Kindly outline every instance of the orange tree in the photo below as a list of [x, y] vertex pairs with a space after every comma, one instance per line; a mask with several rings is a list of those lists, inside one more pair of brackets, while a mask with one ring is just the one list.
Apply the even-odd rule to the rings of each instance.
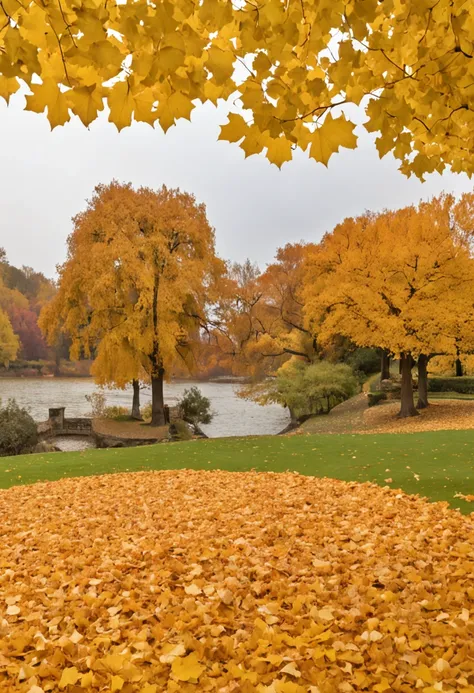
[[366, 0], [244, 0], [236, 4], [230, 0], [155, 2], [144, 0], [53, 0], [44, 3], [3, 0], [0, 4], [0, 95], [7, 100], [24, 85], [28, 88], [27, 110], [46, 113], [52, 127], [65, 124], [75, 113], [87, 127], [107, 105], [110, 120], [120, 129], [131, 124], [133, 119], [168, 129], [180, 118], [188, 118], [198, 103], [228, 101], [230, 112], [229, 121], [222, 129], [220, 138], [238, 143], [247, 155], [264, 151], [268, 159], [279, 166], [292, 158], [294, 148], [306, 149], [311, 157], [324, 164], [341, 147], [355, 148], [354, 124], [340, 110], [347, 104], [365, 112], [365, 130], [378, 133], [376, 144], [381, 157], [390, 151], [401, 163], [401, 170], [408, 175], [450, 169], [474, 173], [473, 82], [474, 27], [471, 3], [464, 0], [412, 0], [405, 2]]
[[222, 293], [219, 305], [219, 326], [214, 332], [223, 353], [230, 356], [234, 371], [257, 378], [276, 372], [283, 363], [294, 357], [310, 363], [316, 356], [317, 345], [315, 339], [304, 323], [302, 294], [304, 258], [309, 246], [301, 243], [287, 245], [277, 251], [275, 261], [262, 273], [248, 261], [242, 265], [235, 264], [229, 269], [227, 287]]
[[214, 233], [208, 222], [204, 205], [197, 203], [192, 195], [164, 187], [157, 191], [114, 183], [98, 186], [85, 211], [75, 217], [73, 231], [68, 240], [68, 257], [60, 272], [59, 289], [53, 300], [41, 313], [41, 327], [52, 341], [60, 329], [72, 338], [72, 354], [76, 359], [80, 354], [95, 355], [94, 373], [98, 382], [121, 385], [144, 376], [152, 383], [152, 425], [164, 424], [163, 380], [178, 359], [192, 366], [192, 341], [205, 317], [208, 288], [221, 264], [214, 253]]
[[426, 363], [432, 353], [455, 354], [461, 342], [465, 352], [472, 348], [474, 334], [471, 326], [474, 315], [472, 294], [474, 278], [473, 265], [466, 243], [454, 232], [464, 200], [459, 205], [448, 195], [428, 202], [394, 212], [385, 212], [379, 215], [367, 214], [358, 218], [346, 220], [335, 228], [308, 257], [305, 281], [305, 292], [307, 325], [317, 332], [322, 342], [339, 334], [348, 337], [357, 345], [383, 348], [401, 359], [402, 381], [401, 417], [417, 414], [414, 404], [411, 372], [414, 361], [418, 360], [420, 384], [420, 406], [427, 404], [426, 379]]

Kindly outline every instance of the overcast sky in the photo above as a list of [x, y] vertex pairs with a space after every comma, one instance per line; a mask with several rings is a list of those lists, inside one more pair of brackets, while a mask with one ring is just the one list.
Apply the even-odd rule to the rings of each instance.
[[27, 265], [54, 277], [56, 265], [65, 260], [65, 241], [71, 230], [71, 217], [83, 208], [95, 185], [113, 179], [157, 188], [164, 184], [191, 192], [207, 206], [209, 220], [216, 230], [217, 248], [222, 258], [241, 261], [248, 257], [262, 265], [271, 261], [278, 247], [299, 240], [315, 241], [345, 217], [371, 210], [404, 206], [445, 190], [459, 194], [473, 189], [468, 177], [450, 174], [429, 176], [424, 184], [413, 178], [408, 180], [397, 171], [397, 161], [390, 157], [379, 160], [372, 138], [361, 130], [358, 150], [344, 150], [331, 158], [328, 169], [300, 153], [280, 171], [259, 154], [246, 160], [237, 145], [217, 141], [220, 123], [225, 123], [225, 116], [210, 105], [196, 108], [191, 123], [182, 121], [165, 134], [140, 123], [118, 133], [105, 115], [87, 131], [77, 119], [51, 132], [45, 115], [23, 112], [23, 97], [13, 98], [9, 107], [0, 98], [0, 122], [2, 134], [0, 245], [5, 247], [10, 262], [16, 266]]

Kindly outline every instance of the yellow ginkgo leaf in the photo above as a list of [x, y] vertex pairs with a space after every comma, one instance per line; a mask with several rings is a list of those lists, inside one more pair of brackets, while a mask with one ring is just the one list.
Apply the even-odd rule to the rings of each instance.
[[63, 670], [62, 673], [61, 678], [59, 682], [59, 687], [64, 688], [69, 685], [74, 685], [78, 681], [81, 676], [77, 668], [75, 667], [71, 667]]
[[184, 682], [192, 680], [198, 680], [205, 668], [202, 664], [201, 665], [195, 652], [194, 652], [184, 658], [180, 657], [175, 658], [172, 664], [171, 668], [173, 676], [179, 681], [183, 681]]
[[119, 691], [122, 689], [125, 682], [123, 678], [122, 677], [118, 675], [114, 675], [112, 678], [111, 683], [111, 692]]
[[86, 688], [90, 687], [93, 683], [94, 678], [93, 673], [94, 672], [90, 671], [88, 672], [82, 676], [80, 684], [82, 688]]
[[301, 673], [293, 662], [291, 662], [281, 669], [281, 673], [285, 673], [295, 677], [296, 678], [297, 678], [301, 677]]

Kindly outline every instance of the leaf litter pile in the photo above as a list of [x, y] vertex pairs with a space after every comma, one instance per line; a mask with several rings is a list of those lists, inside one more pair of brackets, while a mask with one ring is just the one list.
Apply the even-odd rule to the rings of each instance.
[[474, 521], [440, 503], [433, 504], [388, 488], [287, 474], [196, 471], [166, 471], [91, 477], [13, 488], [0, 492], [0, 691], [50, 692], [113, 691], [145, 693], [203, 691], [255, 693], [348, 693], [352, 691], [446, 691], [474, 693]]

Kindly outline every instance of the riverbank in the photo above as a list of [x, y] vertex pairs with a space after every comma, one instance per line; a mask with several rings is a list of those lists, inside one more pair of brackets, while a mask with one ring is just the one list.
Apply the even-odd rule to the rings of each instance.
[[71, 477], [98, 475], [122, 472], [176, 469], [196, 469], [238, 471], [297, 472], [304, 475], [333, 478], [347, 481], [370, 482], [424, 496], [434, 501], [447, 501], [452, 507], [468, 513], [474, 510], [474, 505], [462, 499], [458, 494], [468, 496], [474, 493], [474, 469], [472, 458], [474, 431], [439, 431], [418, 434], [302, 435], [283, 437], [271, 436], [201, 440], [118, 449], [91, 449], [78, 452], [41, 454], [2, 458], [0, 464], [0, 488]]
[[[210, 437], [215, 437], [276, 434], [283, 430], [289, 421], [288, 412], [276, 404], [262, 407], [255, 403], [240, 399], [237, 395], [238, 386], [230, 383], [202, 383], [194, 381], [164, 383], [165, 402], [173, 407], [182, 396], [185, 390], [195, 385], [201, 390], [202, 394], [210, 400], [212, 412], [216, 413], [210, 425], [203, 426], [204, 433]], [[44, 421], [48, 416], [48, 409], [54, 407], [65, 407], [65, 416], [69, 418], [90, 416], [91, 404], [85, 399], [97, 390], [94, 380], [87, 378], [24, 378], [0, 379], [0, 398], [6, 402], [10, 397], [15, 398], [19, 405], [28, 408], [35, 421]], [[130, 389], [124, 390], [105, 390], [106, 405], [131, 408], [132, 394]], [[151, 390], [145, 389], [140, 392], [142, 407], [151, 402]]]

